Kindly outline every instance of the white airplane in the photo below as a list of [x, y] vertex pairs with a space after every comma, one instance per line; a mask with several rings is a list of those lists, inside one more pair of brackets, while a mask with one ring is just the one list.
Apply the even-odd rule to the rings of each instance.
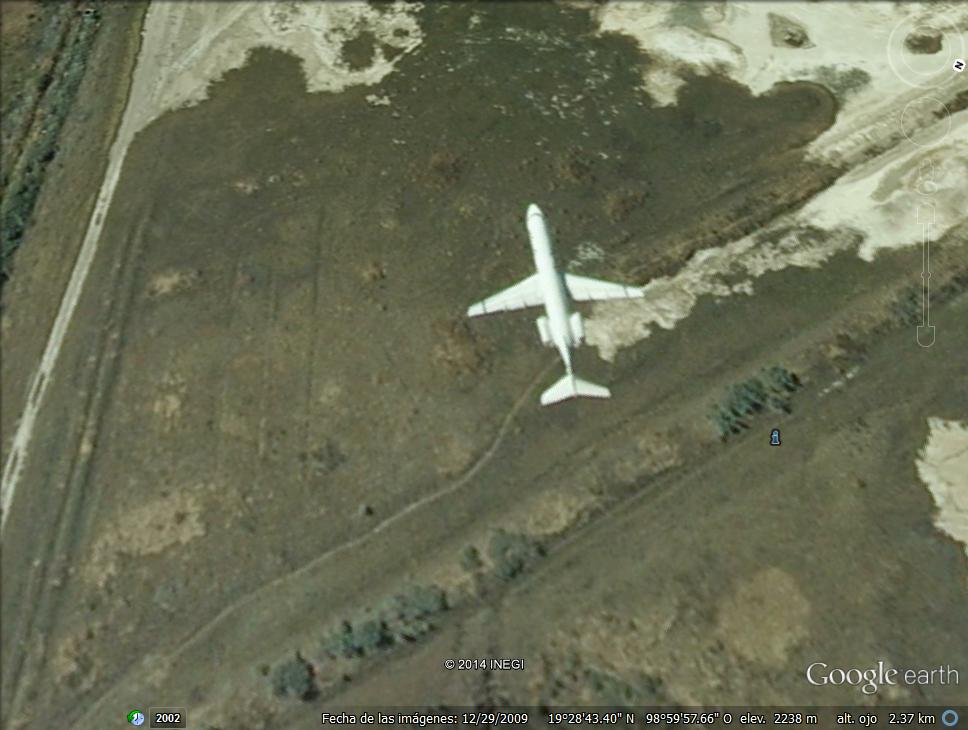
[[570, 311], [569, 301], [582, 301], [636, 298], [644, 296], [642, 289], [560, 272], [557, 268], [544, 216], [538, 206], [532, 204], [527, 208], [526, 223], [537, 273], [508, 288], [469, 307], [466, 315], [470, 317], [543, 305], [546, 313], [535, 321], [543, 345], [557, 347], [566, 367], [567, 374], [542, 394], [540, 403], [547, 405], [575, 397], [609, 398], [611, 394], [608, 388], [585, 381], [574, 375], [569, 350], [583, 343], [585, 335], [581, 313]]

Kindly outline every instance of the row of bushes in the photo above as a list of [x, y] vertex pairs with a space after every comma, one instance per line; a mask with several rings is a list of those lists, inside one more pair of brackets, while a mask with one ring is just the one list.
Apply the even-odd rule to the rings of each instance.
[[791, 413], [791, 395], [802, 386], [796, 374], [780, 366], [773, 366], [764, 370], [759, 374], [729, 387], [723, 401], [716, 405], [711, 416], [721, 436], [724, 440], [733, 434], [737, 434], [750, 427], [751, 418], [757, 414], [767, 410], [777, 413]]
[[[436, 617], [449, 608], [445, 592], [436, 585], [413, 587], [401, 594], [394, 595], [379, 607], [353, 619], [346, 619], [323, 638], [322, 651], [327, 657], [348, 659], [366, 657], [400, 644], [413, 642], [433, 629]], [[277, 666], [271, 674], [271, 683], [276, 696], [310, 700], [318, 691], [314, 677], [315, 673], [313, 665], [298, 654]]]
[[[380, 606], [351, 619], [344, 619], [323, 638], [322, 654], [333, 659], [349, 659], [370, 657], [399, 645], [414, 642], [434, 629], [438, 616], [449, 608], [445, 591], [436, 585], [413, 587], [403, 593], [392, 596]], [[532, 562], [544, 554], [542, 545], [528, 536], [496, 529], [491, 535], [487, 552], [493, 574], [504, 580], [511, 580], [522, 572]], [[271, 675], [272, 689], [277, 696], [310, 700], [317, 694], [313, 665], [298, 655], [277, 666]], [[466, 570], [475, 571], [485, 565], [476, 548], [469, 546], [463, 553], [461, 561]]]
[[348, 658], [364, 657], [397, 644], [412, 642], [433, 629], [435, 616], [448, 609], [446, 594], [438, 586], [415, 586], [405, 593], [393, 596], [380, 607], [357, 619], [342, 621], [338, 627], [327, 635], [323, 642], [323, 650], [328, 656]]
[[[22, 144], [38, 109], [38, 103], [54, 80], [54, 67], [77, 28], [70, 22], [77, 11], [64, 3], [48, 3], [27, 15], [31, 22], [20, 39], [12, 42], [7, 52], [11, 55], [3, 61], [11, 66], [3, 70], [8, 76], [0, 103], [0, 138], [4, 150], [18, 149]], [[0, 157], [0, 180], [5, 190], [18, 155], [8, 153]], [[32, 57], [33, 63], [29, 69], [18, 67], [16, 57], [21, 54]], [[10, 76], [19, 71], [22, 76]]]
[[[499, 529], [492, 532], [487, 549], [487, 553], [493, 574], [504, 580], [511, 580], [521, 573], [533, 562], [544, 555], [544, 548], [540, 543], [529, 536]], [[462, 553], [460, 562], [463, 568], [469, 572], [475, 572], [484, 567], [484, 562], [475, 546], [467, 546]]]
[[0, 291], [9, 277], [12, 255], [21, 244], [43, 182], [47, 167], [57, 154], [61, 129], [76, 96], [99, 25], [98, 17], [96, 13], [82, 16], [76, 30], [66, 44], [55, 68], [36, 81], [40, 85], [35, 92], [42, 95], [34, 118], [41, 127], [37, 133], [31, 132], [25, 142], [22, 157], [14, 170], [4, 170], [2, 184], [4, 194], [0, 209]]

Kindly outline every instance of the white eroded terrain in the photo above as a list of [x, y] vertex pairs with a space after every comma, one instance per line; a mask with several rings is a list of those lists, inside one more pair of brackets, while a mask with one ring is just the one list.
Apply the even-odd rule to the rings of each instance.
[[[350, 86], [376, 84], [393, 70], [398, 59], [421, 44], [422, 34], [416, 20], [420, 3], [393, 2], [377, 7], [361, 1], [332, 3], [264, 2], [249, 0], [242, 2], [192, 3], [165, 0], [151, 4], [145, 23], [144, 41], [133, 87], [132, 108], [139, 129], [164, 112], [196, 104], [207, 98], [209, 86], [229, 71], [244, 66], [250, 51], [256, 48], [274, 48], [300, 57], [309, 92], [340, 91]], [[343, 46], [363, 34], [370, 34], [375, 42], [371, 64], [359, 68], [351, 67], [343, 57]], [[390, 59], [384, 48], [394, 49]]]
[[[588, 324], [588, 340], [605, 360], [649, 335], [654, 326], [670, 329], [689, 314], [700, 295], [752, 294], [755, 277], [792, 266], [817, 268], [841, 251], [850, 250], [866, 261], [874, 261], [878, 251], [936, 241], [965, 220], [968, 209], [968, 110], [949, 112], [959, 94], [968, 93], [968, 75], [952, 71], [953, 59], [968, 56], [968, 5], [952, 3], [760, 3], [698, 4], [686, 13], [680, 5], [613, 2], [594, 10], [602, 32], [625, 33], [636, 40], [648, 58], [642, 88], [660, 105], [674, 104], [684, 73], [725, 74], [760, 95], [783, 81], [809, 80], [825, 85], [837, 95], [841, 105], [835, 124], [809, 146], [812, 157], [854, 168], [798, 211], [779, 219], [763, 231], [721, 247], [701, 250], [675, 274], [650, 281], [643, 300], [596, 306]], [[933, 36], [941, 46], [934, 54], [911, 51], [908, 41], [917, 34]]]
[[965, 550], [968, 555], [968, 424], [931, 417], [928, 421], [929, 431], [928, 439], [916, 463], [919, 476], [932, 495], [938, 510], [935, 520], [937, 528], [965, 546]]

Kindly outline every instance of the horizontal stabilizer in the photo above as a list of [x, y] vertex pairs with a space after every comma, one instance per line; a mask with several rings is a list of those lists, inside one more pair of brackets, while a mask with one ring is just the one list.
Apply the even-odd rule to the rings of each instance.
[[576, 397], [609, 398], [611, 394], [608, 388], [585, 381], [571, 374], [567, 374], [543, 393], [541, 397], [541, 405], [549, 405]]

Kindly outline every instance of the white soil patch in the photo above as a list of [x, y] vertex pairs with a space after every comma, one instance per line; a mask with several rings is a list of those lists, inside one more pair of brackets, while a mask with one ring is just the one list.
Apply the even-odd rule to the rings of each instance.
[[148, 283], [148, 295], [154, 297], [168, 295], [189, 289], [198, 283], [200, 279], [200, 274], [198, 270], [193, 269], [189, 270], [168, 270], [155, 274]]
[[[624, 34], [634, 39], [650, 59], [643, 72], [643, 88], [658, 105], [673, 105], [687, 74], [722, 74], [744, 85], [755, 94], [763, 94], [780, 82], [813, 81], [830, 87], [842, 101], [842, 112], [833, 128], [815, 142], [814, 150], [824, 154], [840, 153], [864, 140], [854, 134], [884, 119], [888, 110], [893, 121], [902, 107], [895, 106], [899, 94], [939, 89], [959, 82], [951, 66], [955, 59], [968, 57], [968, 5], [962, 2], [910, 3], [882, 2], [800, 2], [651, 3], [617, 0], [591, 10], [601, 32]], [[936, 33], [941, 47], [933, 53], [913, 51], [906, 42], [911, 33]]]
[[968, 555], [968, 423], [930, 418], [928, 439], [916, 462], [919, 477], [929, 490], [938, 508], [934, 523], [938, 529], [963, 545]]
[[906, 141], [851, 171], [796, 212], [777, 219], [760, 232], [719, 247], [700, 250], [675, 274], [648, 282], [643, 299], [595, 304], [586, 322], [587, 342], [598, 348], [601, 358], [613, 360], [618, 350], [648, 337], [655, 326], [670, 330], [690, 313], [701, 295], [725, 296], [754, 293], [753, 280], [765, 273], [792, 267], [817, 268], [839, 252], [853, 250], [865, 261], [873, 261], [879, 251], [936, 241], [965, 220], [968, 203], [968, 111], [962, 111], [946, 120], [939, 120], [924, 132], [924, 139], [936, 138], [934, 146], [920, 146]]
[[[196, 104], [207, 98], [209, 87], [228, 71], [244, 66], [252, 48], [275, 48], [300, 57], [308, 92], [337, 92], [355, 85], [376, 85], [392, 71], [399, 59], [419, 46], [423, 35], [415, 18], [422, 4], [398, 2], [377, 6], [364, 2], [236, 2], [198, 3], [164, 0], [151, 4], [145, 21], [144, 42], [132, 90], [132, 114], [138, 118], [134, 125], [138, 130], [165, 112]], [[374, 53], [368, 66], [352, 67], [343, 56], [344, 44], [367, 33], [374, 42]]]

